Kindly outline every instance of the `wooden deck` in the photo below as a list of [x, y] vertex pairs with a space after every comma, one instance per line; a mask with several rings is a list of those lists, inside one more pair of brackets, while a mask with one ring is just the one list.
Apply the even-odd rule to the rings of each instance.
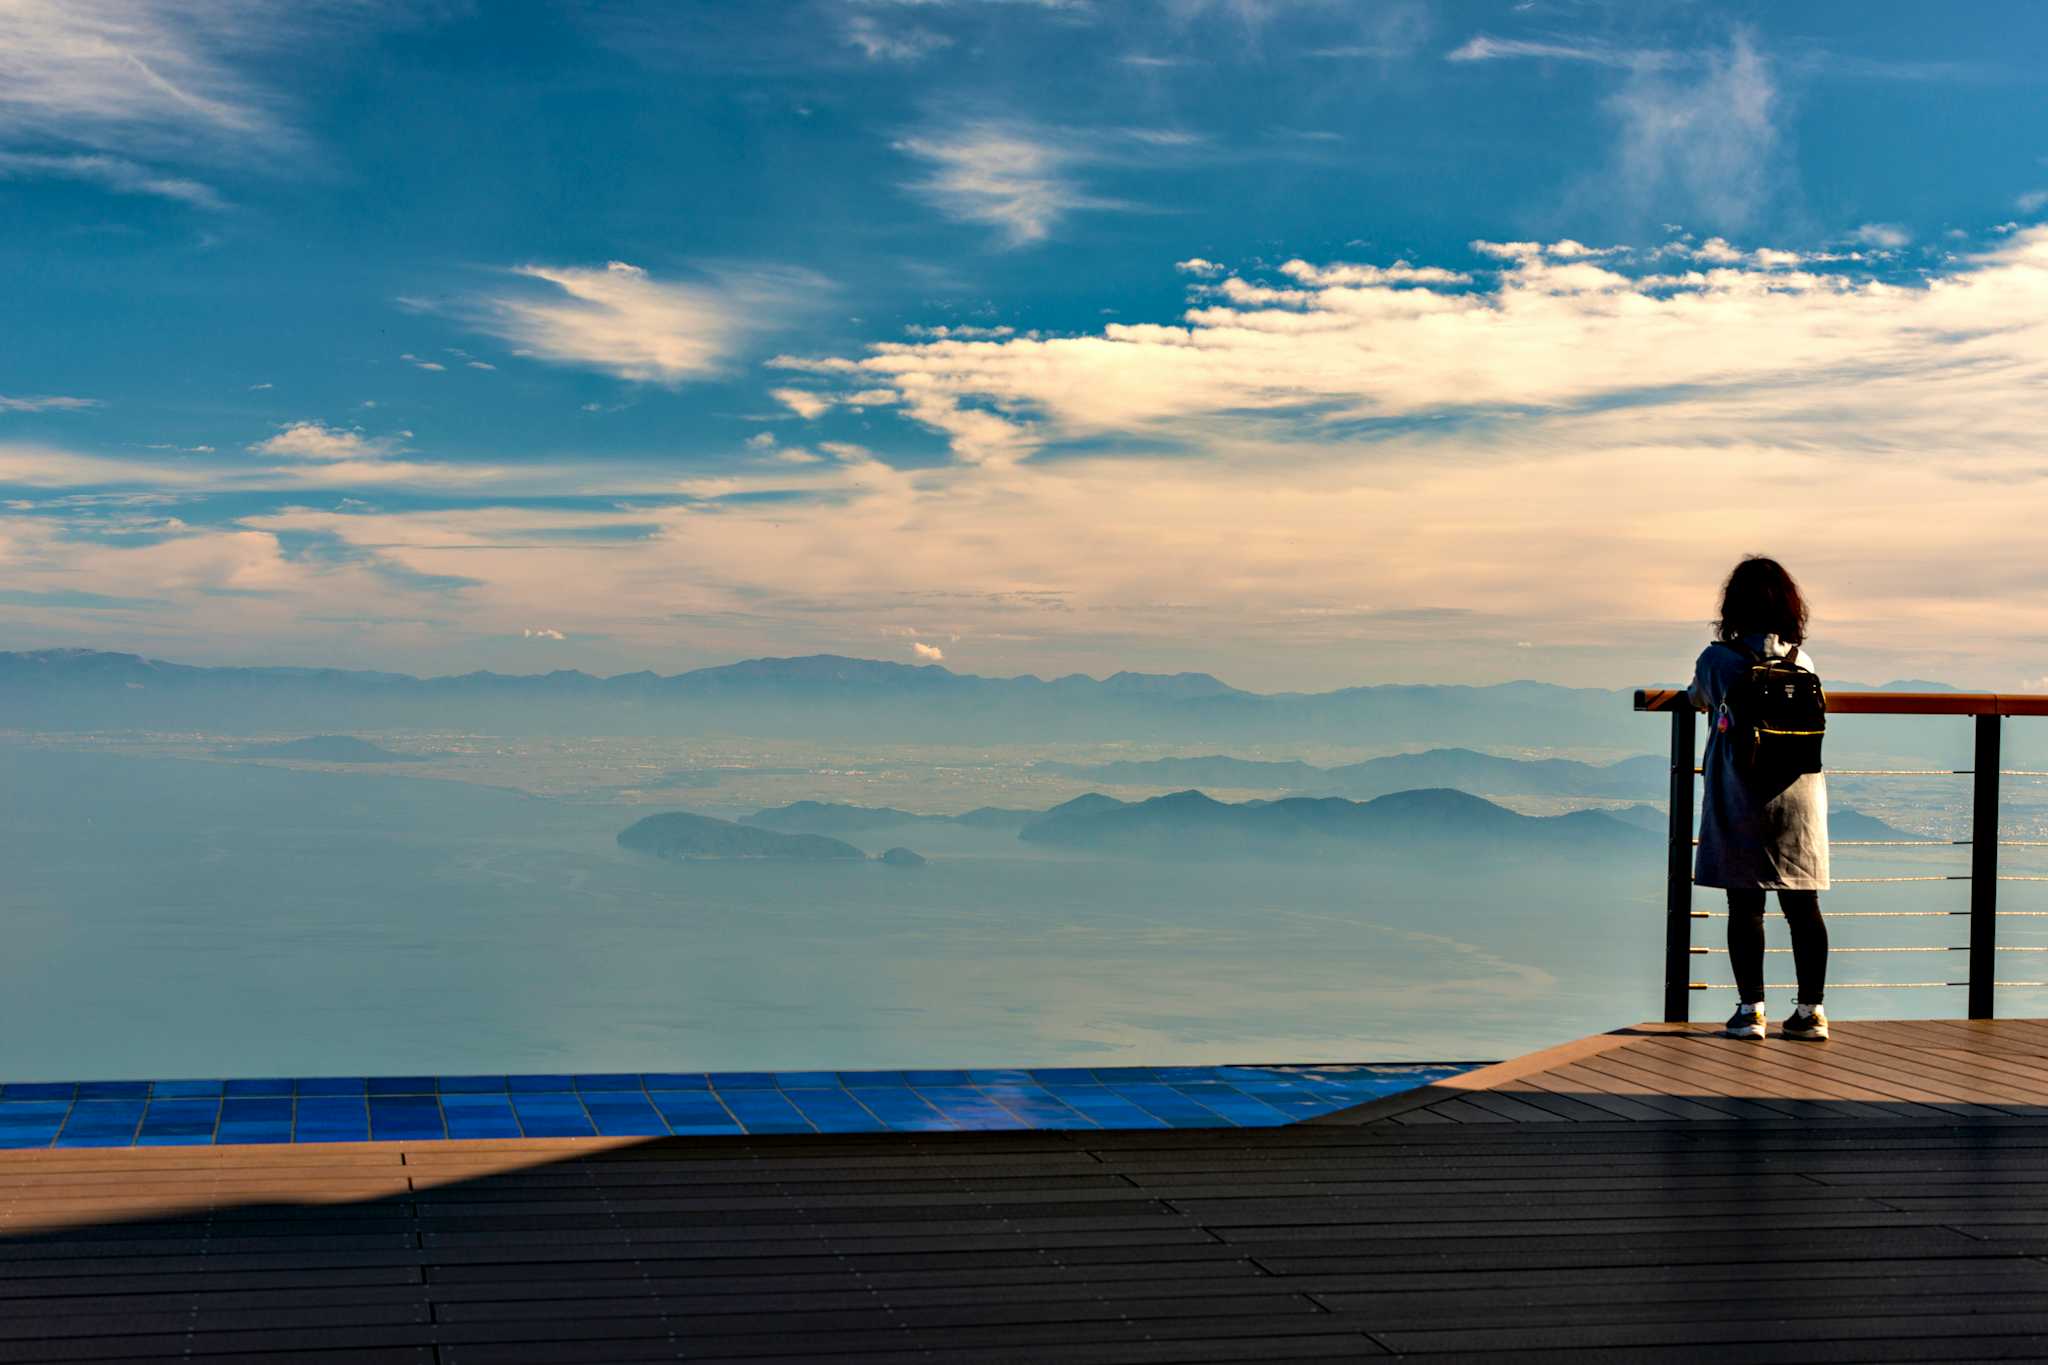
[[1169, 1362], [1383, 1358], [1584, 1362], [1994, 1360], [2048, 1356], [2048, 1022], [1840, 1024], [1833, 1044], [1737, 1044], [1653, 1025], [1602, 1036], [1317, 1122], [1272, 1130], [410, 1143], [0, 1153], [0, 1362], [109, 1360], [542, 1361]]

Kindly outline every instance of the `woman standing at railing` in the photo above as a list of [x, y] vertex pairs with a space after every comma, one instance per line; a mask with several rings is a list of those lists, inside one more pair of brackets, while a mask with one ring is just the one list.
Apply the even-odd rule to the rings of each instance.
[[[1825, 1040], [1829, 1030], [1822, 1006], [1829, 941], [1817, 894], [1829, 888], [1828, 810], [1824, 777], [1818, 772], [1774, 777], [1742, 763], [1728, 726], [1710, 722], [1703, 764], [1703, 796], [1694, 883], [1727, 890], [1727, 948], [1739, 995], [1739, 1005], [1723, 1031], [1727, 1036], [1761, 1040], [1766, 1034], [1763, 975], [1765, 892], [1774, 891], [1790, 928], [1799, 994], [1782, 1034], [1789, 1039]], [[1788, 658], [1808, 671], [1813, 665], [1800, 647], [1806, 635], [1808, 611], [1796, 582], [1776, 560], [1750, 556], [1737, 565], [1724, 585], [1716, 640], [1699, 657], [1689, 694], [1695, 707], [1719, 719], [1726, 716], [1731, 694], [1759, 660]]]

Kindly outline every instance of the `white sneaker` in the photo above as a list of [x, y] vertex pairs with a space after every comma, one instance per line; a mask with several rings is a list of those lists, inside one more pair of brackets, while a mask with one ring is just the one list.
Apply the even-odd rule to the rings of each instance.
[[1829, 1027], [1823, 1006], [1798, 1003], [1782, 1029], [1782, 1036], [1787, 1039], [1795, 1040], [1826, 1041], [1829, 1036]]
[[1763, 1002], [1741, 1003], [1723, 1028], [1721, 1036], [1750, 1040], [1763, 1040], [1766, 1036], [1766, 1017]]

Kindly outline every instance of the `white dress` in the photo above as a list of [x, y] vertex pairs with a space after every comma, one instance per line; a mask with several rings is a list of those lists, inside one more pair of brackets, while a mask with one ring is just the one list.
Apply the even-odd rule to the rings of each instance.
[[[1829, 889], [1828, 801], [1824, 776], [1818, 772], [1761, 786], [1737, 767], [1733, 748], [1710, 722], [1704, 758], [1699, 838], [1693, 881], [1700, 886], [1736, 889], [1821, 891]], [[1689, 693], [1695, 706], [1711, 716], [1750, 662], [1732, 646], [1716, 642], [1700, 654]], [[1793, 655], [1802, 667], [1813, 668], [1805, 652], [1773, 635], [1747, 636], [1741, 642], [1769, 658]]]

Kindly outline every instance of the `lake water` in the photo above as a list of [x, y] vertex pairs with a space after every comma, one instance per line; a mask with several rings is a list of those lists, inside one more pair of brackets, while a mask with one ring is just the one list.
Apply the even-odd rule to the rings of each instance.
[[[1175, 865], [1057, 858], [990, 841], [935, 848], [926, 868], [659, 863], [619, 850], [613, 836], [643, 811], [415, 778], [53, 751], [0, 746], [0, 1080], [199, 1076], [1459, 1060], [1508, 1056], [1656, 1014], [1662, 931], [1661, 853], [1607, 867]], [[1836, 1012], [1955, 1014], [1960, 992], [1844, 993]], [[1936, 930], [1962, 941], [1959, 921], [1860, 921], [1858, 942], [1917, 942]], [[1864, 908], [1960, 900], [1960, 885], [1869, 888]], [[1904, 958], [1878, 955], [1838, 966], [1838, 979], [1917, 970]], [[2022, 926], [2009, 941], [2048, 942]]]

